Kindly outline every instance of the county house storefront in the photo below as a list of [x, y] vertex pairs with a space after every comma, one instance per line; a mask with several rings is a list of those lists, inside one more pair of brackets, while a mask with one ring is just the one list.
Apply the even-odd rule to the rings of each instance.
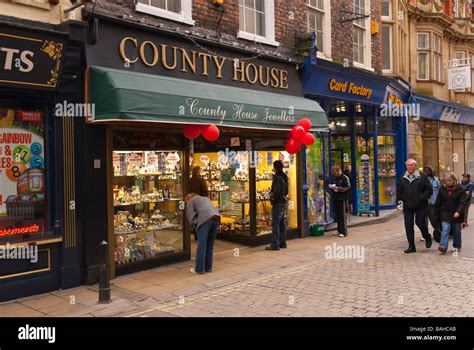
[[[321, 142], [308, 148], [307, 153], [310, 157], [306, 159], [306, 164], [309, 188], [308, 201], [310, 223], [331, 221], [329, 212], [330, 200], [326, 187], [328, 178], [323, 175], [330, 173], [331, 166], [338, 165], [351, 179], [352, 188], [353, 214], [379, 215], [379, 210], [395, 208], [396, 202], [396, 184], [398, 176], [403, 172], [406, 155], [406, 124], [407, 116], [415, 112], [403, 105], [409, 98], [409, 86], [400, 81], [388, 79], [359, 69], [349, 68], [324, 60], [312, 60], [307, 56], [301, 75], [304, 97], [318, 102], [327, 113], [330, 133], [327, 138], [322, 134]], [[328, 162], [322, 162], [311, 150], [315, 147], [321, 147], [323, 153], [327, 158]], [[320, 154], [319, 148], [315, 154]]]
[[[287, 212], [290, 238], [303, 237], [303, 201], [300, 189], [302, 185], [302, 166], [301, 153], [289, 154], [285, 148], [288, 132], [301, 118], [310, 118], [313, 132], [327, 128], [326, 115], [316, 102], [300, 98], [301, 88], [295, 65], [267, 58], [245, 59], [249, 54], [216, 45], [207, 51], [197, 47], [184, 37], [166, 35], [163, 31], [131, 28], [129, 24], [113, 22], [102, 16], [100, 20], [101, 41], [88, 47], [87, 102], [95, 104], [95, 112], [84, 125], [86, 162], [93, 176], [84, 179], [84, 188], [90, 188], [86, 201], [90, 206], [83, 234], [90, 243], [85, 258], [93, 271], [96, 245], [102, 238], [109, 242], [113, 274], [120, 274], [190, 258], [193, 239], [184, 216], [184, 198], [189, 191], [192, 168], [199, 166], [209, 188], [209, 196], [222, 215], [218, 238], [253, 246], [269, 242], [271, 235], [271, 206], [269, 200], [273, 161], [282, 160], [290, 182], [290, 205]], [[219, 131], [218, 139], [200, 136], [191, 140], [184, 136], [183, 128], [190, 125], [216, 125]]]

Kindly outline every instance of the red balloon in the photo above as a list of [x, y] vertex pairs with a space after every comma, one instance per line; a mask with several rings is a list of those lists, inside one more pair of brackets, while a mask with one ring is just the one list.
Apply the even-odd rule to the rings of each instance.
[[315, 138], [313, 134], [307, 132], [303, 137], [301, 141], [303, 141], [301, 142], [307, 146], [311, 146], [315, 141]]
[[303, 118], [296, 124], [303, 127], [306, 132], [308, 132], [310, 130], [312, 123], [311, 125], [311, 120], [307, 118]]
[[292, 138], [300, 141], [304, 136], [306, 132], [304, 128], [301, 126], [297, 125], [292, 128]]
[[220, 135], [219, 129], [214, 125], [203, 126], [202, 131], [203, 137], [208, 141], [212, 142], [215, 141], [219, 138], [219, 133]]
[[287, 142], [285, 146], [286, 149], [289, 154], [293, 154], [297, 153], [300, 149], [301, 145], [301, 142], [292, 138], [290, 138]]
[[201, 127], [197, 125], [187, 125], [183, 128], [183, 132], [185, 136], [185, 137], [191, 140], [196, 138], [197, 137], [201, 134]]

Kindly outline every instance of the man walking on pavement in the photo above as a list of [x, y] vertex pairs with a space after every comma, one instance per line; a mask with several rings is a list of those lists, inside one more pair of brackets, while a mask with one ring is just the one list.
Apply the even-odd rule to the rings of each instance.
[[408, 159], [405, 164], [407, 170], [400, 180], [397, 185], [397, 198], [398, 208], [403, 210], [405, 227], [408, 244], [408, 248], [403, 252], [408, 253], [416, 252], [414, 233], [414, 222], [418, 226], [425, 240], [426, 248], [432, 247], [432, 238], [428, 231], [426, 216], [428, 208], [428, 199], [432, 196], [433, 190], [430, 181], [426, 175], [417, 171], [417, 162], [413, 159]]
[[285, 215], [288, 201], [288, 177], [283, 171], [283, 162], [277, 159], [273, 164], [273, 171], [274, 173], [272, 183], [270, 200], [272, 207], [272, 228], [273, 240], [270, 246], [265, 247], [266, 250], [278, 250], [287, 248], [286, 238], [287, 232], [287, 227]]
[[332, 170], [333, 178], [333, 182], [329, 185], [329, 189], [333, 191], [333, 195], [332, 195], [334, 207], [335, 218], [337, 222], [337, 230], [339, 237], [346, 237], [348, 233], [346, 225], [346, 207], [351, 187], [349, 177], [341, 173], [341, 170], [339, 166], [333, 166]]
[[[434, 176], [431, 166], [425, 165], [423, 170], [424, 174], [428, 177], [432, 186], [433, 192], [431, 196], [428, 200], [428, 204], [427, 215], [430, 222], [433, 228], [433, 237], [436, 242], [439, 243], [441, 236], [440, 225], [439, 221], [435, 218], [435, 205], [438, 194], [441, 184], [438, 178]], [[424, 240], [424, 238], [421, 239]]]

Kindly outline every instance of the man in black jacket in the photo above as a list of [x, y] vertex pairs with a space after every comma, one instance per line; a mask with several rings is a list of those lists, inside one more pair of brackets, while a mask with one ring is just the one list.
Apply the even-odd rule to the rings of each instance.
[[337, 224], [337, 231], [340, 237], [346, 237], [348, 233], [346, 225], [346, 207], [351, 188], [349, 178], [345, 175], [341, 173], [341, 169], [337, 166], [333, 166], [332, 170], [333, 178], [333, 182], [328, 186], [330, 190], [332, 190], [332, 194], [335, 217]]
[[407, 239], [409, 246], [404, 252], [409, 253], [416, 252], [414, 233], [414, 222], [418, 226], [425, 241], [426, 247], [430, 248], [432, 244], [432, 238], [429, 233], [426, 218], [428, 207], [428, 200], [431, 196], [433, 191], [430, 181], [426, 175], [417, 171], [417, 162], [413, 159], [408, 159], [405, 164], [407, 169], [397, 185], [397, 202], [399, 205], [399, 209], [403, 208], [405, 227]]
[[287, 248], [286, 238], [287, 232], [287, 227], [285, 215], [288, 199], [288, 177], [283, 171], [283, 164], [280, 160], [276, 160], [273, 164], [274, 168], [274, 173], [272, 183], [270, 200], [272, 207], [272, 228], [273, 240], [271, 245], [264, 248], [267, 250], [278, 250]]

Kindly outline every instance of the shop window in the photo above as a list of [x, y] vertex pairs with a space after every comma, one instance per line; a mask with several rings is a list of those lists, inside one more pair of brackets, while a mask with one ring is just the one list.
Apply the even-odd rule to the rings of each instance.
[[441, 179], [442, 179], [451, 172], [454, 171], [453, 152], [453, 143], [452, 138], [440, 137], [438, 141], [439, 145], [438, 147], [439, 151], [439, 175]]
[[430, 165], [432, 168], [434, 173], [438, 176], [440, 175], [439, 170], [439, 165], [438, 142], [438, 137], [423, 137], [423, 163], [419, 165], [420, 169], [423, 165]]
[[273, 162], [277, 160], [281, 160], [285, 166], [283, 170], [288, 177], [289, 190], [288, 197], [288, 203], [286, 215], [288, 230], [297, 229], [298, 225], [298, 194], [300, 190], [297, 185], [297, 171], [298, 167], [296, 155], [291, 155], [284, 150], [284, 146], [281, 140], [263, 139], [256, 139], [255, 142], [256, 155], [258, 160], [257, 167], [255, 168], [256, 176], [256, 196], [257, 200], [256, 207], [256, 230], [257, 236], [271, 234], [272, 230], [271, 205], [269, 201], [269, 194], [271, 187], [271, 181], [269, 181], [269, 174], [272, 174]]
[[316, 32], [317, 39], [318, 55], [323, 55], [323, 57], [330, 58], [331, 56], [331, 7], [330, 0], [306, 0], [308, 25], [308, 31]]
[[[192, 170], [198, 165], [201, 169], [201, 175], [206, 182], [209, 192], [209, 196], [213, 203], [219, 210], [221, 217], [221, 222], [218, 233], [222, 235], [226, 235], [250, 237], [251, 233], [250, 208], [249, 157], [249, 153], [244, 151], [240, 147], [236, 148], [230, 147], [227, 152], [215, 151], [191, 153], [192, 163]], [[266, 183], [271, 185], [271, 180], [272, 172], [267, 173], [262, 173], [262, 182], [264, 177]]]
[[135, 8], [137, 12], [141, 12], [156, 16], [191, 25], [194, 25], [194, 21], [192, 19], [192, 4], [191, 0], [138, 0]]
[[240, 29], [237, 36], [239, 38], [250, 40], [274, 46], [280, 46], [275, 40], [275, 35], [274, 0], [239, 0], [239, 27]]
[[438, 121], [432, 120], [423, 119], [422, 125], [423, 135], [428, 136], [438, 136]]
[[331, 131], [338, 132], [346, 132], [350, 130], [350, 118], [348, 117], [332, 117], [334, 118], [329, 118], [329, 127]]
[[310, 224], [317, 223], [321, 223], [326, 221], [325, 194], [326, 194], [323, 161], [324, 154], [323, 151], [323, 143], [324, 139], [317, 137], [315, 142], [313, 145], [306, 148], [306, 163], [307, 169], [306, 173], [307, 179], [307, 184], [309, 188], [308, 193], [308, 204], [307, 202], [309, 220]]
[[339, 166], [343, 171], [347, 166], [352, 164], [351, 157], [351, 136], [331, 136], [331, 155], [332, 163], [330, 168], [335, 165]]
[[40, 110], [33, 110], [5, 107], [0, 109], [0, 193], [0, 243], [17, 242], [42, 238], [48, 235], [46, 221], [46, 184], [45, 161], [45, 142], [44, 113]]
[[[158, 135], [147, 135], [143, 133], [122, 133], [114, 135], [113, 168], [113, 204], [114, 208], [113, 227], [113, 232], [115, 239], [115, 262], [118, 268], [141, 261], [146, 260], [157, 259], [184, 251], [184, 210], [182, 206], [184, 202], [184, 154], [182, 149], [174, 149], [154, 147]], [[135, 147], [126, 148], [123, 146], [142, 145], [146, 139], [150, 139], [150, 147], [139, 149]]]
[[464, 150], [465, 145], [464, 141], [461, 137], [461, 139], [453, 139], [453, 168], [455, 173], [459, 176], [464, 173], [465, 169], [465, 148]]
[[362, 213], [371, 212], [371, 206], [375, 205], [374, 184], [375, 184], [374, 163], [373, 138], [368, 140], [363, 137], [359, 136], [356, 139], [356, 186], [354, 186], [356, 190], [356, 198], [357, 212]]
[[379, 189], [379, 202], [381, 205], [396, 204], [396, 185], [397, 181], [396, 166], [396, 144], [394, 136], [380, 136], [377, 138], [378, 150], [378, 167]]
[[392, 131], [393, 127], [393, 118], [387, 117], [378, 117], [377, 120], [378, 125], [378, 130], [381, 131]]

